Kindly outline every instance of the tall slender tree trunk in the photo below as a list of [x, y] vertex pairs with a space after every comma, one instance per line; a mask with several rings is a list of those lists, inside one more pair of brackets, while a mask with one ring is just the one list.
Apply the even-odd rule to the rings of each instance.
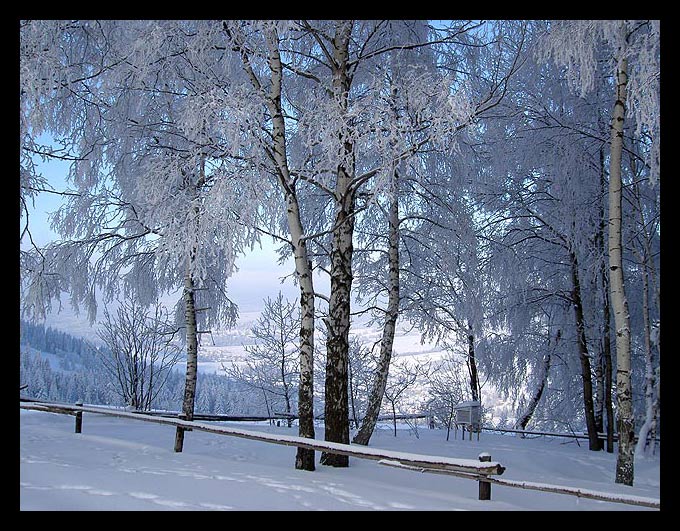
[[590, 359], [588, 351], [585, 330], [585, 324], [581, 294], [577, 258], [574, 252], [570, 250], [570, 254], [572, 277], [572, 297], [576, 324], [579, 358], [581, 366], [582, 385], [583, 389], [584, 412], [589, 440], [589, 449], [593, 451], [598, 451], [602, 449], [602, 445], [598, 435], [595, 419], [592, 382]]
[[647, 267], [647, 261], [645, 256], [643, 271], [643, 318], [644, 334], [645, 356], [645, 419], [639, 431], [635, 454], [642, 455], [652, 452], [655, 446], [655, 441], [652, 437], [650, 441], [649, 436], [656, 419], [656, 407], [657, 403], [655, 399], [656, 391], [656, 383], [652, 345], [651, 338], [651, 329], [649, 317], [649, 285]]
[[472, 325], [468, 320], [467, 327], [467, 335], [468, 353], [466, 363], [467, 364], [470, 381], [471, 396], [473, 401], [480, 401], [480, 389], [475, 353], [474, 335]]
[[139, 394], [139, 360], [138, 356], [139, 354], [136, 346], [133, 346], [133, 352], [131, 368], [131, 399], [129, 405], [136, 409], [140, 409]]
[[543, 394], [548, 378], [552, 356], [552, 352], [559, 342], [560, 336], [560, 331], [558, 330], [555, 340], [555, 344], [551, 349], [550, 344], [550, 340], [548, 340], [548, 350], [544, 356], [540, 367], [539, 382], [529, 403], [524, 413], [520, 416], [515, 425], [516, 430], [517, 429], [525, 430], [531, 420]]
[[[652, 336], [652, 325], [650, 315], [651, 308], [650, 287], [650, 280], [654, 282], [654, 266], [651, 256], [651, 236], [648, 230], [641, 198], [639, 183], [634, 184], [635, 197], [639, 219], [641, 250], [632, 249], [642, 266], [642, 294], [643, 298], [642, 315], [644, 334], [645, 372], [645, 419], [639, 430], [635, 451], [636, 455], [654, 454], [656, 445], [656, 428], [658, 416], [659, 400], [657, 373], [658, 364], [655, 360]], [[631, 172], [636, 176], [635, 162], [631, 160]]]
[[[607, 393], [606, 386], [606, 363], [603, 343], [599, 343], [595, 358], [595, 419], [598, 432], [604, 433], [605, 429], [605, 423], [606, 397]], [[598, 203], [599, 225], [595, 237], [595, 245], [598, 251], [602, 252], [602, 264], [604, 260], [604, 235], [605, 231], [604, 206], [602, 199]], [[605, 181], [604, 154], [604, 149], [602, 145], [599, 150], [599, 158], [600, 180], [601, 191], [603, 191], [602, 185]], [[598, 283], [603, 270], [600, 268], [599, 274], [595, 274], [591, 279], [591, 290], [596, 294], [601, 287]], [[609, 323], [603, 320], [603, 331], [608, 329]], [[602, 131], [602, 120], [598, 118], [598, 124]]]
[[[328, 330], [325, 390], [325, 441], [349, 444], [348, 372], [350, 317], [350, 302], [352, 279], [352, 258], [353, 248], [352, 239], [354, 223], [353, 215], [340, 204], [336, 218], [337, 227], [333, 236], [333, 249], [331, 253], [331, 292], [329, 304], [329, 315], [326, 322]], [[341, 468], [349, 465], [348, 456], [323, 452], [320, 463]]]
[[609, 285], [606, 275], [602, 277], [604, 297], [603, 312], [603, 319], [606, 324], [604, 330], [603, 345], [604, 365], [605, 387], [605, 408], [607, 420], [606, 429], [606, 452], [613, 453], [614, 449], [615, 415], [614, 417], [612, 392], [613, 380], [613, 369], [611, 349], [611, 339], [610, 330], [611, 314], [610, 310]]
[[[595, 384], [594, 401], [594, 412], [596, 429], [598, 433], [604, 433], [605, 397], [606, 392], [605, 387], [604, 353], [601, 349], [595, 350], [594, 363], [594, 380]], [[594, 279], [594, 283], [596, 283], [598, 279]]]
[[[294, 246], [295, 256], [296, 272], [300, 287], [301, 324], [300, 331], [299, 384], [298, 399], [299, 436], [315, 439], [313, 393], [313, 370], [315, 319], [315, 302], [311, 263], [308, 257], [305, 241], [298, 237], [293, 240], [299, 242]], [[296, 456], [296, 469], [315, 471], [314, 450], [298, 448]], [[289, 214], [289, 222], [293, 222], [296, 227], [296, 233], [300, 230], [299, 223], [299, 210], [295, 208], [296, 214]]]
[[622, 166], [623, 134], [625, 114], [627, 77], [627, 61], [625, 57], [620, 57], [616, 73], [616, 99], [613, 112], [611, 142], [609, 194], [609, 229], [608, 244], [611, 296], [616, 334], [617, 375], [618, 449], [615, 482], [633, 486], [634, 476], [634, 440], [635, 432], [632, 397], [630, 337], [630, 320], [623, 273], [622, 244]]
[[[185, 319], [187, 351], [187, 360], [184, 395], [182, 409], [185, 420], [193, 421], [196, 394], [197, 378], [198, 337], [197, 316], [195, 301], [195, 280], [193, 275], [195, 262], [199, 247], [199, 243], [196, 235], [198, 231], [200, 209], [195, 203], [191, 210], [192, 216], [187, 221], [189, 226], [193, 225], [196, 231], [187, 258], [184, 289]], [[190, 182], [190, 176], [187, 181], [188, 186], [193, 192], [193, 200], [198, 201], [198, 191], [205, 182], [205, 157], [201, 157], [199, 178], [195, 184]], [[181, 452], [183, 448], [184, 429], [177, 427], [174, 452]]]
[[[331, 255], [331, 292], [329, 302], [329, 314], [326, 322], [328, 330], [325, 391], [325, 440], [330, 442], [349, 443], [348, 370], [351, 299], [354, 220], [355, 206], [355, 191], [349, 187], [354, 176], [354, 147], [349, 136], [340, 131], [342, 141], [339, 155], [340, 159], [335, 187], [336, 205]], [[352, 27], [352, 21], [337, 21], [333, 43], [333, 94], [341, 114], [346, 116], [351, 78], [349, 74], [349, 44]], [[337, 467], [349, 467], [349, 456], [323, 452], [320, 460], [322, 464]]]
[[[268, 61], [271, 73], [271, 82], [267, 104], [272, 120], [272, 137], [273, 145], [272, 154], [277, 170], [277, 178], [285, 196], [287, 221], [293, 249], [296, 276], [300, 287], [300, 305], [301, 313], [298, 405], [299, 427], [299, 437], [315, 438], [313, 400], [313, 370], [315, 315], [314, 311], [315, 301], [311, 262], [308, 255], [297, 195], [290, 176], [287, 155], [286, 126], [281, 103], [283, 76], [283, 68], [279, 51], [279, 40], [277, 31], [273, 28], [266, 34], [269, 52]], [[314, 451], [309, 449], [297, 448], [295, 468], [310, 471], [315, 470]], [[248, 62], [244, 60], [245, 65], [256, 88], [262, 89]]]
[[613, 409], [612, 389], [613, 381], [613, 373], [611, 349], [611, 318], [609, 288], [609, 279], [606, 264], [606, 254], [604, 235], [607, 221], [604, 210], [604, 199], [607, 187], [604, 147], [600, 147], [600, 181], [603, 198], [600, 204], [600, 218], [601, 222], [598, 234], [599, 238], [599, 245], [602, 255], [600, 275], [602, 285], [601, 290], [603, 302], [603, 349], [602, 353], [604, 369], [604, 404], [606, 415], [606, 451], [612, 454], [614, 450], [614, 431], [615, 421]]
[[367, 445], [376, 425], [387, 383], [397, 321], [399, 310], [400, 287], [399, 260], [399, 221], [398, 182], [398, 176], [395, 171], [395, 191], [390, 204], [389, 215], [388, 284], [388, 300], [381, 341], [380, 355], [365, 415], [360, 429], [353, 439], [354, 443]]
[[[185, 386], [182, 409], [185, 420], [193, 421], [195, 399], [196, 395], [198, 342], [198, 335], [194, 291], [194, 284], [191, 272], [187, 271], [185, 275], [184, 297], [187, 352]], [[181, 452], [183, 451], [184, 432], [183, 428], [177, 426], [174, 452]]]
[[348, 364], [348, 383], [349, 405], [351, 412], [351, 420], [354, 426], [357, 427], [359, 426], [359, 421], [356, 408], [356, 390], [354, 386], [354, 380], [353, 367], [351, 357]]

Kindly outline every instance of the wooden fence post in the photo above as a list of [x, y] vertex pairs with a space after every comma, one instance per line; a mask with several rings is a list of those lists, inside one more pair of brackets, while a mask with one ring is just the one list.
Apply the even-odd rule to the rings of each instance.
[[[174, 450], [176, 453], [182, 452], [183, 448], [184, 434], [185, 428], [177, 426], [176, 430], [176, 434]], [[177, 417], [181, 420], [187, 420], [188, 416], [184, 413], [180, 413]]]
[[[78, 410], [75, 414], [75, 433], [81, 433], [82, 431], [82, 420], [83, 412]], [[83, 406], [83, 402], [81, 401], [77, 401], [74, 405], [82, 407]]]
[[[491, 500], [491, 483], [480, 479], [479, 482], [479, 500]], [[480, 462], [491, 462], [491, 454], [484, 452], [478, 456]]]

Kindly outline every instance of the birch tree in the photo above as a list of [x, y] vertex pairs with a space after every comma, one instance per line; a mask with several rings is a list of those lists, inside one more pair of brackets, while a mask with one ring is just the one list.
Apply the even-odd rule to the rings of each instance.
[[[629, 157], [629, 163], [634, 180], [632, 186], [628, 188], [627, 201], [635, 215], [635, 224], [628, 232], [632, 234], [629, 240], [634, 260], [640, 271], [638, 284], [642, 293], [640, 309], [638, 313], [643, 333], [642, 349], [644, 358], [644, 405], [635, 452], [636, 456], [655, 454], [660, 412], [660, 343], [659, 339], [660, 293], [658, 281], [659, 234], [660, 224], [657, 193], [648, 183], [644, 173], [644, 167], [636, 163], [637, 159], [632, 153]], [[638, 290], [633, 286], [633, 293]]]
[[[453, 65], [467, 64], [466, 51], [485, 45], [484, 38], [473, 38], [479, 25], [465, 21], [455, 21], [436, 30], [420, 23], [381, 21], [377, 23], [355, 24], [347, 42], [348, 28], [336, 23], [333, 40], [326, 32], [332, 76], [331, 92], [337, 96], [339, 88], [347, 86], [347, 100], [343, 92], [339, 107], [340, 122], [346, 129], [337, 133], [340, 138], [349, 138], [339, 147], [341, 166], [334, 188], [336, 194], [330, 257], [331, 293], [329, 304], [329, 339], [327, 375], [337, 371], [337, 375], [326, 379], [326, 426], [334, 402], [338, 404], [338, 422], [330, 422], [334, 440], [343, 441], [346, 434], [343, 409], [344, 399], [341, 389], [348, 327], [349, 303], [353, 276], [354, 237], [356, 224], [367, 218], [361, 212], [379, 202], [382, 191], [388, 199], [380, 208], [388, 211], [386, 256], [389, 270], [387, 310], [382, 312], [383, 335], [379, 365], [367, 415], [355, 442], [367, 443], [374, 425], [388, 372], [399, 302], [399, 240], [401, 173], [410, 172], [409, 165], [421, 165], [415, 160], [431, 150], [449, 151], [456, 142], [456, 134], [498, 102], [503, 86], [515, 65], [497, 63], [491, 80], [473, 98], [467, 88], [467, 79]], [[366, 98], [366, 88], [372, 88], [377, 99]], [[387, 68], [375, 63], [378, 58], [388, 63]], [[338, 457], [337, 465], [344, 466], [347, 460]], [[329, 385], [338, 392], [329, 396]], [[439, 86], [443, 90], [433, 91], [432, 86]], [[470, 61], [471, 69], [479, 66]], [[329, 464], [336, 459], [328, 457]]]
[[[650, 179], [656, 183], [659, 172], [659, 120], [658, 116], [659, 88], [659, 21], [610, 21], [598, 22], [566, 21], [555, 25], [548, 47], [556, 62], [569, 66], [571, 78], [582, 93], [592, 88], [593, 80], [595, 50], [598, 46], [607, 45], [610, 50], [615, 89], [611, 125], [609, 173], [609, 221], [608, 244], [610, 285], [616, 333], [617, 371], [617, 420], [619, 440], [616, 470], [616, 482], [632, 485], [634, 480], [634, 426], [630, 369], [631, 358], [630, 351], [631, 338], [630, 319], [623, 274], [622, 209], [623, 170], [622, 159], [625, 122], [629, 113], [636, 124], [636, 136], [644, 135], [648, 140], [646, 163], [651, 167]], [[579, 48], [568, 45], [578, 42]]]
[[631, 377], [630, 352], [631, 334], [629, 313], [623, 274], [622, 207], [622, 164], [623, 134], [627, 94], [626, 89], [628, 74], [627, 59], [620, 51], [617, 55], [618, 61], [616, 72], [616, 94], [612, 120], [612, 130], [609, 190], [609, 235], [608, 240], [610, 279], [612, 304], [616, 329], [618, 426], [619, 450], [617, 457], [616, 482], [632, 485], [634, 478], [634, 425]]
[[[284, 174], [282, 186], [290, 198], [294, 183], [296, 201], [308, 190], [307, 200], [317, 197], [303, 205], [297, 202], [298, 236], [290, 238], [317, 246], [318, 266], [330, 272], [331, 284], [326, 325], [328, 336], [325, 386], [326, 422], [325, 438], [337, 442], [348, 442], [347, 354], [349, 333], [352, 278], [353, 237], [359, 190], [370, 181], [373, 185], [366, 197], [367, 202], [381, 190], [396, 162], [413, 153], [423, 143], [423, 138], [411, 137], [406, 132], [390, 132], [380, 114], [390, 105], [379, 98], [383, 87], [379, 60], [390, 51], [424, 49], [431, 43], [424, 34], [425, 26], [418, 23], [386, 21], [303, 21], [282, 25], [278, 38], [271, 32], [270, 46], [250, 31], [250, 24], [237, 24], [231, 30], [233, 43], [243, 59], [244, 68], [257, 94], [264, 95], [263, 104], [271, 117], [281, 116], [274, 137], [279, 147], [269, 153], [277, 172]], [[423, 72], [414, 70], [409, 79], [414, 88], [413, 97], [422, 101], [439, 101], [438, 114], [428, 113], [421, 119], [438, 124], [437, 138], [443, 143], [447, 141], [446, 135], [470, 115], [462, 97], [451, 97], [452, 79], [442, 84], [427, 83]], [[453, 41], [471, 30], [476, 24], [461, 22], [439, 38], [440, 42]], [[347, 457], [324, 454], [321, 462], [337, 466], [347, 466]], [[300, 211], [314, 208], [320, 215], [310, 216], [306, 232], [302, 230]], [[251, 71], [247, 67], [257, 56], [267, 61]], [[430, 95], [429, 88], [441, 85], [440, 91]], [[280, 79], [284, 80], [286, 90], [279, 93]], [[277, 93], [284, 101], [277, 104]]]
[[388, 209], [388, 281], [387, 285], [388, 298], [380, 346], [380, 353], [371, 392], [369, 396], [365, 415], [358, 432], [353, 439], [353, 443], [367, 445], [374, 429], [381, 409], [382, 398], [385, 395], [389, 370], [400, 303], [400, 291], [399, 228], [399, 211], [398, 174], [396, 169], [394, 173], [395, 182]]
[[[288, 151], [289, 134], [283, 106], [284, 65], [280, 49], [283, 36], [279, 33], [286, 30], [285, 26], [279, 29], [274, 21], [262, 25], [265, 35], [264, 43], [258, 42], [257, 27], [238, 22], [231, 24], [225, 22], [223, 26], [233, 50], [239, 54], [244, 72], [253, 91], [251, 98], [263, 108], [268, 126], [265, 130], [264, 141], [257, 131], [258, 144], [271, 162], [270, 168], [285, 203], [285, 218], [295, 264], [295, 274], [300, 287], [300, 306], [301, 312], [300, 335], [300, 376], [298, 401], [299, 419], [299, 436], [314, 438], [313, 384], [315, 313], [315, 296], [312, 265], [307, 249], [307, 239], [298, 198], [298, 175], [290, 171]], [[315, 467], [313, 450], [298, 448], [295, 467], [299, 469], [313, 471]], [[254, 51], [259, 49], [264, 62], [260, 75], [253, 66]], [[247, 41], [248, 37], [255, 39], [255, 43]], [[258, 128], [262, 127], [261, 121], [255, 123]]]
[[[119, 290], [137, 294], [140, 302], [148, 304], [163, 294], [183, 288], [183, 321], [187, 342], [187, 369], [183, 413], [191, 420], [195, 397], [198, 336], [211, 322], [234, 320], [235, 308], [223, 290], [223, 283], [234, 270], [234, 259], [253, 237], [247, 226], [256, 202], [243, 199], [252, 189], [234, 154], [239, 152], [224, 103], [230, 85], [224, 74], [212, 26], [190, 21], [93, 21], [71, 22], [52, 21], [47, 27], [27, 22], [21, 35], [28, 48], [44, 46], [55, 58], [46, 74], [29, 52], [22, 56], [22, 70], [42, 91], [27, 92], [22, 101], [31, 136], [46, 131], [63, 135], [63, 142], [73, 154], [69, 178], [75, 189], [62, 209], [55, 215], [53, 225], [66, 238], [40, 251], [57, 282], [56, 288], [45, 294], [45, 271], [35, 270], [25, 276], [27, 301], [59, 296], [59, 291], [69, 290], [73, 306], [85, 303], [91, 321], [96, 317], [98, 289], [108, 299]], [[176, 450], [181, 452], [183, 432], [177, 432]]]

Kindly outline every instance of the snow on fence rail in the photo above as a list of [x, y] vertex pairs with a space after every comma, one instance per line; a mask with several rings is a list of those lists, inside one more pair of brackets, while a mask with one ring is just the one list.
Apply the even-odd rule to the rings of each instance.
[[610, 502], [660, 508], [660, 500], [651, 498], [614, 493], [609, 493], [578, 488], [496, 478], [491, 476], [503, 474], [506, 468], [499, 463], [491, 461], [491, 456], [487, 453], [480, 454], [479, 461], [465, 459], [400, 452], [358, 445], [343, 444], [285, 435], [275, 435], [231, 427], [210, 425], [197, 422], [150, 415], [124, 410], [101, 407], [85, 406], [80, 403], [75, 405], [46, 402], [20, 400], [20, 409], [33, 410], [73, 415], [76, 417], [75, 432], [80, 433], [82, 429], [82, 414], [85, 412], [118, 417], [180, 427], [188, 431], [194, 430], [255, 440], [283, 445], [300, 447], [317, 451], [334, 453], [363, 459], [376, 460], [380, 464], [413, 471], [451, 475], [479, 481], [479, 500], [490, 500], [490, 487], [491, 483], [509, 487], [529, 489], [576, 496]]
[[71, 415], [76, 415], [76, 432], [80, 434], [82, 427], [82, 413], [87, 412], [180, 427], [186, 430], [202, 431], [283, 445], [300, 447], [325, 452], [378, 461], [381, 465], [397, 463], [411, 469], [422, 471], [436, 470], [443, 473], [479, 481], [479, 499], [490, 500], [490, 484], [487, 480], [489, 476], [502, 474], [506, 468], [499, 463], [490, 461], [488, 454], [481, 455], [479, 461], [471, 459], [459, 459], [442, 456], [433, 456], [401, 452], [357, 445], [353, 445], [323, 441], [294, 436], [271, 434], [218, 425], [211, 425], [198, 422], [148, 415], [136, 412], [99, 407], [31, 401], [33, 402], [20, 402], [20, 408]]
[[573, 487], [560, 486], [542, 483], [494, 478], [488, 478], [489, 482], [504, 486], [549, 492], [553, 493], [573, 495], [579, 497], [587, 498], [615, 503], [622, 503], [632, 505], [644, 506], [654, 508], [660, 508], [660, 500], [653, 498], [615, 493], [609, 493]]
[[[522, 435], [530, 435], [554, 437], [572, 438], [578, 441], [578, 439], [583, 439], [588, 440], [589, 436], [585, 433], [563, 433], [557, 432], [535, 431], [506, 428], [498, 428], [483, 426], [480, 428], [485, 431], [494, 431], [502, 433], [516, 433]], [[598, 438], [603, 440], [607, 438], [607, 434], [603, 433], [598, 433]], [[614, 433], [613, 438], [614, 441], [618, 441], [618, 436]], [[656, 437], [655, 441], [660, 442], [660, 438]], [[637, 436], [635, 436], [633, 440], [637, 441]]]

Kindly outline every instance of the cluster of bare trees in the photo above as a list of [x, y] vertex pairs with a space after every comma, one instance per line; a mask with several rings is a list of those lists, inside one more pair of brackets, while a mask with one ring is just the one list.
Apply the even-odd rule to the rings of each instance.
[[[182, 290], [175, 313], [188, 350], [183, 414], [193, 418], [199, 338], [214, 325], [234, 322], [237, 313], [225, 290], [237, 258], [266, 235], [282, 243], [281, 254], [292, 256], [300, 295], [295, 309], [277, 298], [282, 337], [261, 322], [246, 377], [267, 396], [278, 392], [291, 412], [296, 386], [299, 435], [314, 438], [316, 336], [323, 329], [325, 360], [323, 370], [324, 438], [332, 442], [350, 443], [350, 417], [358, 421], [356, 386], [370, 388], [354, 443], [368, 444], [384, 399], [393, 405], [401, 393], [390, 379], [395, 331], [400, 318], [417, 325], [423, 334], [461, 357], [472, 400], [481, 399], [482, 373], [497, 386], [520, 397], [529, 392], [519, 423], [526, 427], [541, 402], [556, 401], [574, 415], [572, 393], [582, 400], [582, 418], [596, 450], [605, 415], [612, 439], [615, 389], [619, 442], [617, 481], [632, 483], [633, 401], [631, 375], [635, 336], [629, 314], [624, 272], [643, 273], [647, 433], [653, 432], [658, 420], [658, 249], [658, 43], [659, 29], [656, 21], [418, 21], [395, 20], [186, 21], [71, 21], [23, 21], [21, 25], [21, 198], [24, 216], [31, 198], [49, 187], [36, 168], [35, 157], [59, 158], [70, 163], [69, 188], [52, 224], [64, 239], [39, 248], [31, 243], [28, 223], [24, 228], [28, 246], [22, 252], [23, 306], [36, 317], [44, 314], [64, 290], [95, 319], [98, 295], [110, 301], [121, 288], [147, 307], [164, 294]], [[369, 312], [382, 333], [370, 383], [357, 381], [352, 370], [352, 317]], [[298, 449], [295, 468], [314, 470], [314, 451]], [[257, 373], [275, 364], [277, 386], [266, 390]], [[347, 467], [348, 457], [323, 452], [321, 464]], [[450, 407], [445, 378], [437, 384], [442, 412]], [[329, 276], [329, 293], [316, 289], [315, 276]], [[182, 449], [183, 431], [178, 428], [176, 450]], [[634, 249], [636, 269], [625, 261]], [[558, 381], [564, 392], [552, 391], [551, 381]], [[615, 331], [615, 356], [609, 337]]]
[[[276, 298], [266, 300], [261, 315], [251, 330], [255, 344], [244, 347], [247, 354], [245, 361], [237, 364], [232, 362], [230, 366], [222, 365], [223, 371], [232, 379], [244, 382], [262, 394], [268, 416], [283, 413], [288, 417], [288, 427], [292, 427], [292, 418], [298, 410], [294, 406], [297, 401], [295, 390], [298, 386], [299, 365], [298, 337], [300, 326], [300, 317], [299, 308], [294, 301], [285, 300], [280, 291]], [[283, 408], [275, 411], [280, 402]]]
[[153, 308], [142, 307], [136, 300], [121, 300], [113, 316], [107, 308], [97, 334], [107, 352], [102, 357], [102, 361], [125, 404], [137, 410], [150, 410], [182, 351], [175, 339], [178, 331], [167, 315], [167, 310], [157, 303]]

